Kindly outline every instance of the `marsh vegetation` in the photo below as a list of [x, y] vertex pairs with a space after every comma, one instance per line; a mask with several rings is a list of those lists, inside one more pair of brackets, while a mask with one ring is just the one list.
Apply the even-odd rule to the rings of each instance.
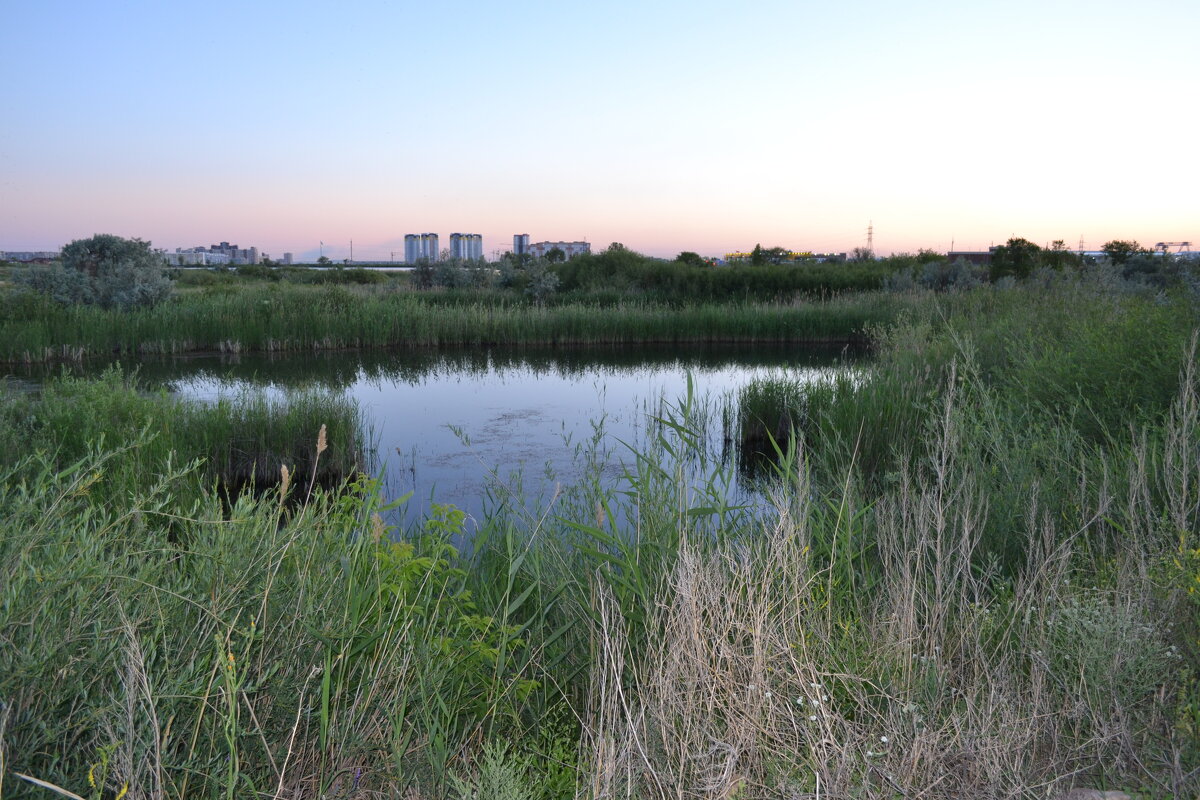
[[[196, 412], [209, 434], [166, 435], [152, 400], [125, 393], [124, 376], [58, 384], [42, 398], [8, 398], [0, 519], [0, 741], [6, 790], [24, 791], [26, 775], [84, 795], [143, 797], [630, 797], [1045, 797], [1074, 786], [1124, 789], [1144, 797], [1189, 797], [1200, 790], [1200, 445], [1195, 300], [1181, 284], [1162, 289], [1064, 272], [967, 290], [855, 296], [815, 305], [843, 322], [854, 309], [888, 309], [844, 327], [870, 332], [872, 365], [843, 380], [748, 389], [739, 426], [760, 423], [779, 447], [763, 474], [772, 503], [755, 510], [727, 502], [731, 466], [699, 445], [694, 398], [672, 396], [615, 487], [587, 482], [535, 513], [522, 503], [498, 502], [467, 541], [461, 511], [442, 504], [401, 530], [388, 526], [391, 497], [368, 475], [325, 489], [299, 461], [287, 484], [222, 500], [208, 471], [243, 424], [257, 431], [289, 411], [244, 412], [213, 406]], [[479, 306], [448, 301], [437, 307], [472, 342], [515, 320], [545, 339], [619, 315], [570, 306], [515, 304], [498, 323]], [[645, 331], [699, 319], [769, 338], [793, 307], [732, 305], [664, 311], [637, 305]], [[288, 442], [326, 424], [329, 452], [356, 450], [354, 413], [323, 400], [281, 427]], [[52, 413], [54, 393], [89, 398], [100, 424]], [[232, 324], [259, 296], [211, 296]], [[28, 339], [15, 353], [105, 338]], [[263, 344], [283, 335], [267, 315], [247, 340]], [[386, 325], [435, 325], [414, 306]], [[332, 324], [289, 298], [277, 311]], [[205, 321], [153, 323], [184, 332]], [[382, 296], [353, 302], [410, 304]]]

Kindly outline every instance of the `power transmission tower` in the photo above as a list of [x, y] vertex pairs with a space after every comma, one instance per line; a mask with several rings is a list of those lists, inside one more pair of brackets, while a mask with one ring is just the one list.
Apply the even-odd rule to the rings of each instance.
[[873, 255], [873, 221], [869, 221], [867, 232], [867, 250]]

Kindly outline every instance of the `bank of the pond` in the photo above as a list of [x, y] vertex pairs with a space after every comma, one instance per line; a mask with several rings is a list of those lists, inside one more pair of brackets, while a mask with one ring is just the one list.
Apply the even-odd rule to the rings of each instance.
[[195, 352], [278, 352], [352, 348], [511, 345], [580, 345], [650, 343], [760, 342], [831, 343], [864, 341], [872, 327], [892, 320], [914, 301], [901, 296], [873, 294], [790, 304], [714, 304], [680, 307], [636, 302], [609, 306], [578, 304], [546, 306], [500, 302], [447, 303], [416, 292], [368, 287], [272, 287], [181, 295], [154, 308], [124, 312], [85, 307], [63, 308], [39, 297], [10, 298], [0, 326], [0, 361], [32, 363], [127, 354], [175, 354]]

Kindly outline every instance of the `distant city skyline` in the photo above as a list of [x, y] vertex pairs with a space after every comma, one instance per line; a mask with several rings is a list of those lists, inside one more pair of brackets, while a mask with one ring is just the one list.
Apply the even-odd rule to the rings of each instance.
[[[696, 252], [705, 257], [721, 257], [728, 253], [751, 250], [757, 244], [766, 248], [778, 246], [815, 252], [850, 253], [856, 247], [867, 247], [865, 233], [862, 243], [849, 247], [824, 249], [809, 247], [802, 243], [762, 240], [714, 250], [685, 246], [660, 252], [652, 252], [621, 240], [613, 240], [643, 254], [668, 259], [686, 251]], [[351, 245], [349, 240], [340, 246], [336, 242], [318, 241], [316, 245], [307, 248], [293, 246], [253, 248], [263, 257], [279, 262], [285, 253], [292, 256], [294, 263], [315, 263], [322, 255], [334, 262], [350, 260]], [[400, 266], [421, 257], [409, 249], [404, 235], [377, 246], [355, 240], [353, 262], [393, 262]], [[1009, 235], [980, 244], [952, 240], [946, 243], [931, 243], [905, 248], [882, 249], [876, 239], [874, 251], [877, 256], [885, 256], [900, 252], [916, 253], [920, 249], [929, 249], [940, 252], [986, 251], [991, 247], [1003, 244], [1012, 236], [1025, 238], [1047, 248], [1060, 238], [1040, 240], [1015, 232]], [[1134, 240], [1149, 250], [1162, 241], [1176, 242], [1181, 240], [1160, 237], [1106, 236], [1089, 239], [1085, 235], [1082, 250], [1099, 251], [1106, 242], [1116, 239]], [[483, 245], [474, 245], [486, 260], [493, 260], [498, 255], [514, 250], [513, 236], [481, 236]], [[204, 245], [189, 244], [166, 245], [150, 240], [155, 249], [168, 252], [187, 251]], [[423, 236], [434, 236], [432, 246], [439, 251], [452, 251], [449, 237], [433, 232]], [[25, 252], [39, 250], [58, 250], [71, 240], [50, 247], [0, 247], [0, 252]], [[1081, 239], [1063, 239], [1067, 250], [1080, 251]], [[602, 252], [611, 242], [603, 244], [588, 242], [590, 253]], [[1200, 241], [1188, 240], [1194, 249], [1200, 249]], [[566, 240], [546, 239], [549, 244], [562, 243]], [[86, 238], [92, 234], [73, 236], [72, 240]], [[118, 234], [134, 238], [136, 234]], [[94, 233], [114, 233], [110, 231], [98, 231]]]
[[1200, 166], [1192, 140], [1200, 119], [1200, 53], [1182, 33], [1200, 27], [1200, 3], [1169, 0], [1142, 3], [1012, 0], [975, 3], [761, 0], [734, 8], [711, 0], [616, 1], [604, 4], [357, 2], [336, 8], [313, 0], [171, 4], [134, 0], [120, 5], [49, 0], [7, 6], [4, 13], [7, 65], [0, 106], [10, 111], [0, 132], [0, 250], [46, 250], [100, 232], [140, 238], [169, 250], [218, 237], [309, 260], [325, 241], [325, 256], [361, 260], [398, 260], [410, 231], [476, 231], [489, 258], [521, 230], [547, 240], [588, 241], [596, 252], [615, 240], [651, 256], [672, 257], [684, 249], [710, 255], [762, 245], [839, 252], [866, 245], [866, 225], [873, 221], [875, 252], [985, 248], [1017, 235], [1038, 243], [1185, 240], [1200, 240]]

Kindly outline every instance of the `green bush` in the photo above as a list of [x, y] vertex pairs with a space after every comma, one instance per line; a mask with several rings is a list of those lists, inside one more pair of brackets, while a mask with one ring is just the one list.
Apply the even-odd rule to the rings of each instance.
[[32, 268], [13, 274], [14, 283], [30, 291], [44, 295], [63, 305], [96, 305], [106, 309], [124, 310], [155, 305], [170, 296], [173, 284], [166, 274], [162, 257], [152, 251], [149, 242], [99, 233], [89, 239], [75, 240], [62, 249], [62, 267]]

